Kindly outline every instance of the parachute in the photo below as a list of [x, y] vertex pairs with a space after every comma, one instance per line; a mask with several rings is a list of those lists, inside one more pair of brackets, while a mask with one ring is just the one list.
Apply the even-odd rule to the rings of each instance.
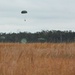
[[[22, 13], [20, 14], [24, 14], [29, 13], [25, 10], [24, 10], [20, 12]], [[26, 19], [23, 20], [26, 21]]]
[[25, 10], [21, 11], [21, 14], [26, 14], [27, 12], [28, 11]]

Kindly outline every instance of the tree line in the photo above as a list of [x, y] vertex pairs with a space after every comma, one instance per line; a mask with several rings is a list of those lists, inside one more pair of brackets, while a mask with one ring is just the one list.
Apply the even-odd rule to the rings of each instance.
[[9, 34], [5, 33], [0, 33], [0, 42], [10, 42], [17, 43], [15, 42], [22, 43], [30, 43], [43, 42], [56, 42], [54, 43], [63, 42], [75, 42], [75, 32], [69, 31], [62, 31], [56, 30], [58, 31], [54, 30], [50, 31], [46, 30], [47, 31], [42, 30], [41, 32], [29, 33], [31, 32], [26, 32], [12, 33], [7, 33]]

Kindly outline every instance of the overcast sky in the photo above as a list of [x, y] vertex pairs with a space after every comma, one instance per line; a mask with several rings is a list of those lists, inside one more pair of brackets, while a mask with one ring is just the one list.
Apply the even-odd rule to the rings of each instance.
[[[35, 32], [43, 30], [70, 30], [75, 31], [75, 0], [0, 0], [0, 32], [21, 32], [19, 31], [24, 32], [24, 31], [31, 32]], [[23, 10], [27, 10], [29, 12], [26, 14], [21, 14], [22, 9]], [[27, 21], [24, 21], [25, 20]]]

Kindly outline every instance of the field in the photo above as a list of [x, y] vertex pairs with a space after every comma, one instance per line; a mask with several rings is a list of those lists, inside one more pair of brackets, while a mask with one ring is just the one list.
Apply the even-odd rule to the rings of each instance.
[[0, 43], [0, 75], [75, 75], [75, 43], [33, 43], [29, 44], [31, 43], [24, 44], [14, 43], [16, 44], [12, 43]]

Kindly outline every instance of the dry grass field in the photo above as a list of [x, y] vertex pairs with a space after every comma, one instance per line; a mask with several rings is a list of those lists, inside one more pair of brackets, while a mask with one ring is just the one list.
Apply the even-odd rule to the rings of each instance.
[[0, 75], [75, 75], [75, 43], [36, 43], [28, 44], [10, 43], [1, 43], [0, 46]]

